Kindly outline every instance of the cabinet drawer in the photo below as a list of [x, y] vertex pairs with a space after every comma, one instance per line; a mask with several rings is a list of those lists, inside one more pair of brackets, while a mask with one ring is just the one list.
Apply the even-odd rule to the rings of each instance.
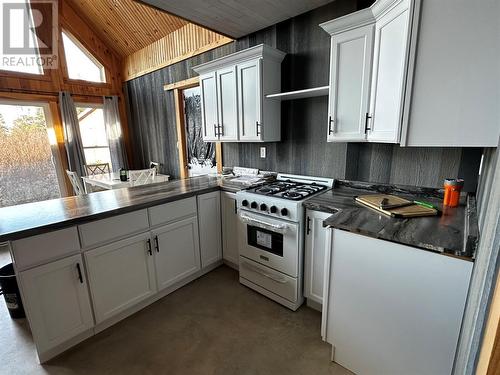
[[137, 211], [92, 222], [85, 224], [79, 226], [80, 235], [82, 247], [86, 248], [98, 244], [107, 242], [130, 235], [135, 234], [148, 229], [149, 227], [147, 212], [144, 208], [144, 210]]
[[281, 273], [273, 270], [270, 268], [242, 257], [240, 257], [240, 268], [239, 266], [240, 277], [248, 280], [264, 288], [269, 291], [287, 299], [292, 302], [297, 302], [297, 280]]
[[184, 199], [164, 204], [152, 207], [148, 209], [149, 213], [149, 218], [151, 226], [155, 226], [172, 222], [182, 218], [193, 216], [197, 214], [196, 198], [194, 197]]
[[12, 242], [12, 249], [14, 257], [14, 261], [18, 270], [22, 270], [34, 266], [38, 265], [79, 252], [80, 246], [76, 226], [43, 234], [25, 238]]

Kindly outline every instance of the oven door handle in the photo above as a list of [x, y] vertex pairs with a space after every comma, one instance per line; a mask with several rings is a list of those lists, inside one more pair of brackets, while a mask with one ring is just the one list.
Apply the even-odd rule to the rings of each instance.
[[245, 268], [246, 268], [250, 271], [254, 272], [272, 280], [279, 283], [283, 284], [287, 283], [287, 282], [286, 278], [270, 274], [261, 269], [246, 262], [242, 262], [241, 265]]
[[247, 224], [251, 224], [262, 228], [281, 233], [283, 233], [288, 229], [288, 225], [286, 224], [273, 224], [260, 220], [247, 216], [241, 213], [240, 212], [239, 217], [242, 222]]

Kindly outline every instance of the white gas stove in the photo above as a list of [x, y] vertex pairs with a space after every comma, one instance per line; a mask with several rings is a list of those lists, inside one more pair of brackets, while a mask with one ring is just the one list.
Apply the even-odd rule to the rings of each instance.
[[303, 278], [304, 218], [304, 210], [302, 202], [311, 196], [332, 187], [334, 180], [325, 178], [282, 174], [278, 174], [276, 181], [236, 193], [239, 220], [239, 224], [240, 282], [295, 311], [303, 302], [302, 286]]

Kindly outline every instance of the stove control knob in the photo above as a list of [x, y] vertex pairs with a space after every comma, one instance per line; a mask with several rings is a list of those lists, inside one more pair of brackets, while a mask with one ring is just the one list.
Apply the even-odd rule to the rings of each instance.
[[266, 211], [267, 209], [267, 205], [263, 203], [263, 204], [260, 205], [260, 210], [262, 211]]
[[281, 215], [283, 216], [287, 216], [288, 214], [288, 210], [286, 208], [282, 208], [281, 211]]
[[270, 208], [270, 212], [272, 213], [276, 213], [277, 211], [277, 207], [275, 206], [271, 206]]
[[247, 200], [243, 200], [242, 202], [242, 206], [247, 207], [248, 205], [248, 201]]
[[256, 203], [255, 201], [251, 203], [251, 208], [256, 209], [258, 206], [257, 201]]

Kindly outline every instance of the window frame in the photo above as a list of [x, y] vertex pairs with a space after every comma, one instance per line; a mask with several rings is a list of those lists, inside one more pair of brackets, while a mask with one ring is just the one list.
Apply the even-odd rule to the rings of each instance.
[[[62, 72], [64, 81], [68, 83], [77, 83], [87, 85], [92, 85], [110, 87], [111, 83], [108, 79], [110, 76], [110, 72], [106, 65], [101, 61], [70, 31], [64, 27], [60, 27], [58, 36], [59, 40], [59, 48], [61, 52], [59, 53], [60, 61], [60, 68]], [[63, 35], [64, 34], [96, 65], [102, 67], [101, 72], [101, 76], [104, 80], [99, 82], [73, 78], [69, 77], [68, 63], [64, 46]]]
[[[91, 103], [79, 102], [75, 102], [75, 109], [78, 108], [92, 108], [99, 109], [103, 110], [103, 103]], [[86, 166], [88, 164], [86, 158], [85, 153], [85, 149], [108, 149], [110, 153], [110, 157], [111, 155], [111, 150], [110, 148], [108, 139], [106, 137], [107, 146], [87, 146], [87, 147], [83, 145], [83, 139], [82, 141], [83, 155], [84, 153], [85, 162]], [[111, 158], [110, 159], [109, 166], [110, 170], [112, 169]], [[79, 120], [79, 129], [81, 132], [81, 126]], [[104, 122], [104, 118], [103, 119], [103, 125], [105, 126]], [[104, 114], [103, 112], [103, 118]]]

